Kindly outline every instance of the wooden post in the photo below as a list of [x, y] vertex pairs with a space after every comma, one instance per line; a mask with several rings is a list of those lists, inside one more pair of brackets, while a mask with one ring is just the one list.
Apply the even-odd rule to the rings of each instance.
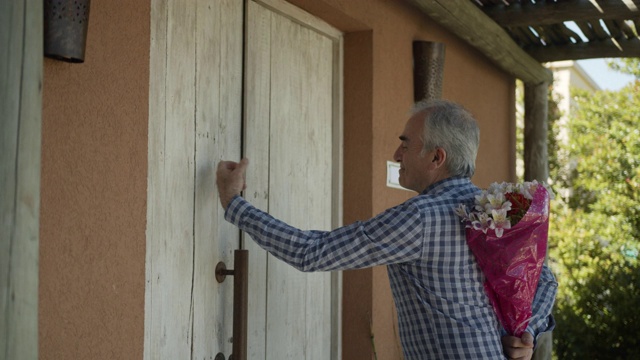
[[413, 47], [414, 69], [414, 101], [440, 99], [442, 95], [442, 90], [444, 67], [445, 45], [442, 43], [423, 41], [413, 41]]
[[524, 104], [525, 108], [524, 141], [524, 177], [525, 181], [537, 180], [547, 182], [549, 173], [547, 141], [548, 127], [548, 99], [547, 95], [548, 87], [548, 83], [544, 82], [539, 84], [525, 84]]
[[[524, 102], [525, 110], [524, 139], [524, 161], [525, 171], [524, 175], [525, 181], [537, 180], [547, 182], [549, 175], [548, 146], [548, 83], [544, 82], [539, 84], [525, 84]], [[537, 341], [537, 346], [532, 358], [534, 360], [542, 360], [551, 359], [552, 353], [552, 334], [548, 332], [541, 335]]]
[[42, 88], [43, 17], [42, 12], [43, 2], [38, 0], [0, 0], [0, 47], [2, 51], [0, 57], [0, 284], [0, 357], [8, 359], [38, 359], [38, 266], [39, 234], [40, 172]]

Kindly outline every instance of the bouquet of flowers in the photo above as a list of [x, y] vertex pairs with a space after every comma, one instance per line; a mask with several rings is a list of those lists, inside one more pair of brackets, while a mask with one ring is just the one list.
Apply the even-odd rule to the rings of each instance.
[[499, 320], [507, 332], [511, 335], [521, 337], [527, 326], [532, 315], [532, 305], [546, 253], [548, 232], [549, 202], [552, 192], [536, 181], [519, 184], [503, 183], [494, 183], [475, 198], [475, 205], [469, 209], [462, 203], [455, 211], [466, 224], [466, 234], [467, 242], [486, 278], [484, 286]]

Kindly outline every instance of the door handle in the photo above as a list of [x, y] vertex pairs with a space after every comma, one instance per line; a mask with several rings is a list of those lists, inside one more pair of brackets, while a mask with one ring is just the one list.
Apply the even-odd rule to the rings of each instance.
[[232, 353], [229, 360], [247, 360], [247, 317], [248, 295], [248, 250], [243, 250], [239, 249], [234, 251], [234, 269], [227, 269], [224, 262], [219, 262], [216, 267], [215, 272], [216, 279], [220, 284], [224, 281], [227, 275], [234, 276], [233, 317]]

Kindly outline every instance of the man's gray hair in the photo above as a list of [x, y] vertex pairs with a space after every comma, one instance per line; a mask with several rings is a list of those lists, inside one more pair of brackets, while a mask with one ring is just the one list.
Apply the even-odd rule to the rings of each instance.
[[471, 177], [475, 171], [475, 162], [479, 145], [480, 131], [476, 121], [470, 112], [460, 105], [447, 100], [429, 100], [416, 103], [412, 110], [412, 114], [425, 113], [422, 140], [424, 144], [421, 155], [423, 156], [428, 152], [440, 147], [444, 149], [447, 155], [445, 165], [451, 176], [458, 176]]

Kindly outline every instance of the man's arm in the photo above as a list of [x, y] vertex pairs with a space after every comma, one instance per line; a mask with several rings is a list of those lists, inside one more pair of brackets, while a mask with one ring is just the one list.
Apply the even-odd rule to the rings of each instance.
[[550, 269], [544, 264], [532, 306], [532, 317], [528, 325], [522, 338], [507, 335], [502, 337], [503, 350], [506, 356], [510, 359], [530, 359], [533, 353], [534, 348], [538, 338], [542, 333], [552, 331], [555, 326], [555, 321], [551, 313], [555, 299], [558, 285]]
[[244, 159], [239, 163], [224, 161], [218, 165], [217, 182], [220, 201], [225, 210], [225, 219], [247, 233], [262, 248], [286, 263], [302, 271], [326, 271], [351, 269], [411, 261], [418, 259], [422, 252], [424, 226], [420, 212], [409, 202], [394, 207], [369, 220], [355, 223], [330, 231], [305, 231], [289, 225], [254, 207], [238, 195], [245, 188], [244, 175], [247, 163]]
[[534, 335], [536, 340], [541, 333], [554, 330], [555, 325], [555, 321], [551, 313], [553, 308], [557, 292], [558, 285], [554, 276], [548, 266], [543, 265], [542, 271], [532, 306], [532, 317], [527, 327], [526, 331]]

